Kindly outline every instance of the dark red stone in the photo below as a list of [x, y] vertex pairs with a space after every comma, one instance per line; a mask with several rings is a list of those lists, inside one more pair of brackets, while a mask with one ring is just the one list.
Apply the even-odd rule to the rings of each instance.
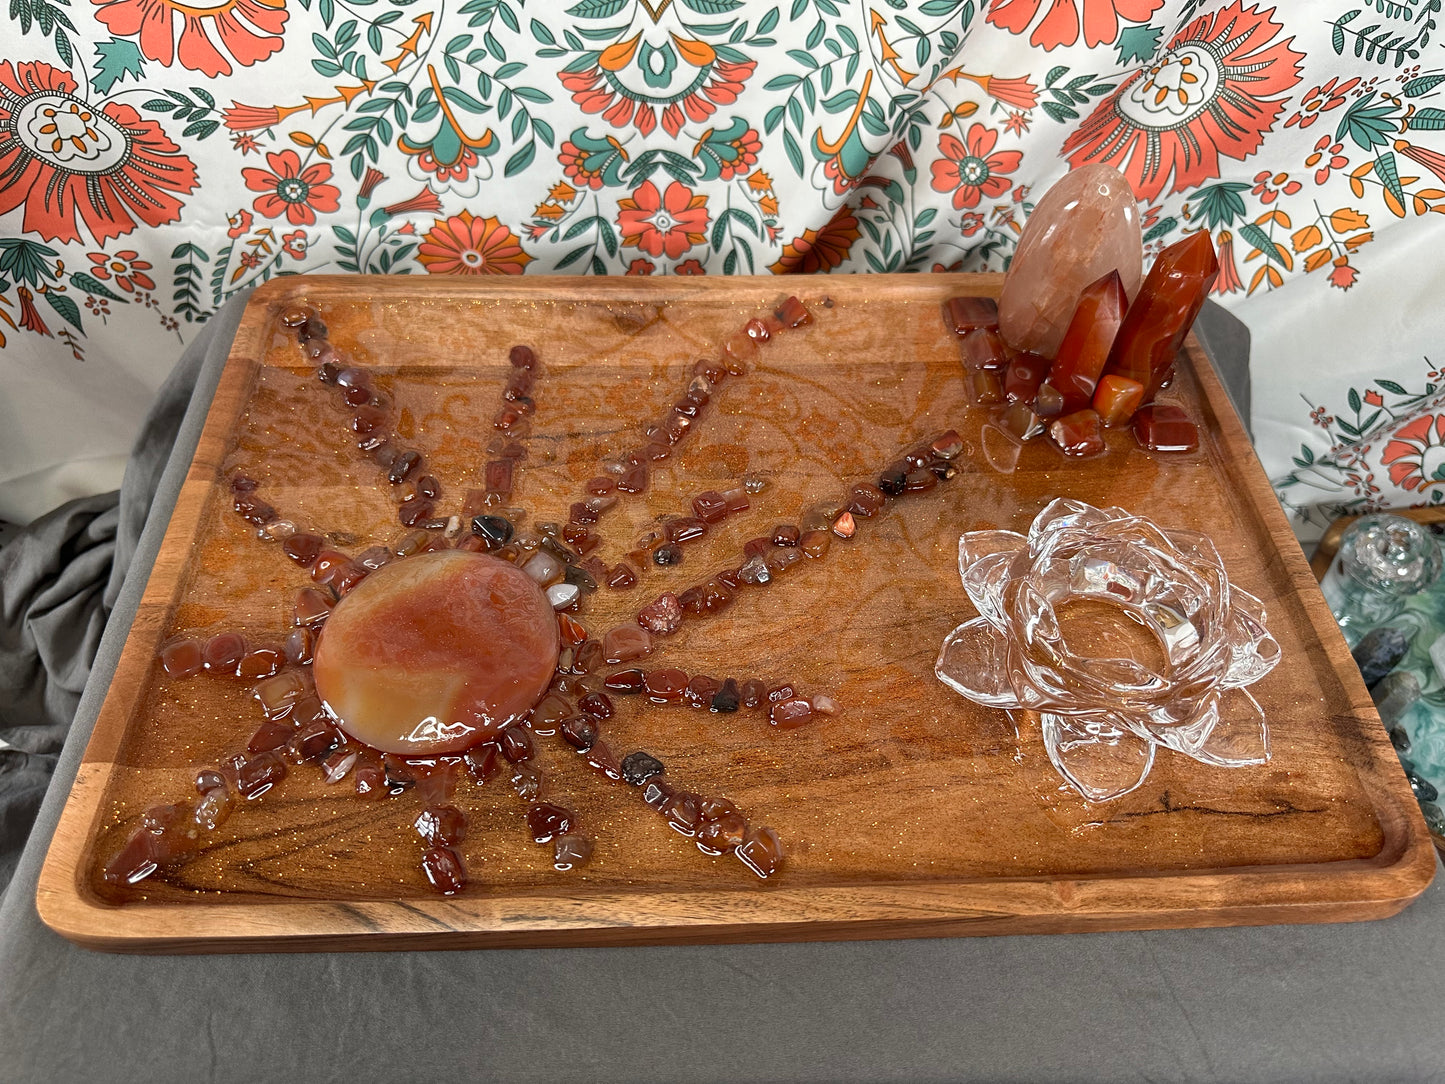
[[536, 803], [529, 808], [527, 816], [529, 830], [535, 843], [544, 843], [569, 831], [575, 822], [575, 814], [563, 807], [550, 803]]
[[291, 559], [305, 568], [311, 568], [324, 547], [325, 541], [321, 536], [313, 533], [298, 532], [285, 539], [281, 544], [282, 551]]
[[200, 642], [191, 638], [174, 642], [163, 648], [159, 654], [160, 663], [167, 675], [173, 678], [182, 678], [195, 675], [203, 669], [203, 650]]
[[234, 632], [222, 632], [210, 638], [206, 643], [202, 653], [203, 667], [207, 672], [230, 675], [235, 675], [238, 666], [246, 651], [245, 641], [241, 634]]
[[646, 687], [646, 675], [641, 669], [627, 669], [608, 675], [603, 681], [608, 690], [624, 694], [641, 693]]
[[634, 467], [622, 476], [617, 483], [617, 487], [620, 491], [628, 493], [641, 493], [646, 489], [648, 480], [648, 470], [646, 466], [639, 465]]
[[599, 721], [611, 718], [614, 713], [614, 708], [610, 698], [603, 692], [589, 692], [578, 700], [578, 707], [581, 712]]
[[786, 328], [795, 328], [811, 322], [813, 318], [811, 313], [801, 301], [795, 296], [790, 296], [776, 309], [774, 314], [777, 320]]
[[952, 297], [945, 303], [944, 310], [945, 323], [956, 333], [961, 336], [978, 329], [998, 329], [998, 302], [990, 297]]
[[536, 751], [531, 732], [521, 725], [514, 725], [506, 728], [502, 733], [500, 741], [502, 752], [506, 759], [513, 763], [518, 763], [531, 759]]
[[1106, 448], [1102, 418], [1090, 408], [1077, 411], [1054, 420], [1049, 426], [1048, 433], [1053, 442], [1067, 455], [1073, 457], [1087, 457], [1102, 453]]
[[463, 762], [471, 778], [478, 784], [482, 784], [496, 775], [500, 768], [502, 760], [500, 746], [490, 742], [472, 747], [463, 754]]
[[464, 814], [454, 806], [447, 804], [428, 806], [418, 815], [414, 822], [414, 826], [420, 837], [430, 846], [451, 846], [461, 841], [465, 837], [466, 821]]
[[765, 878], [777, 872], [784, 860], [784, 853], [780, 838], [775, 830], [766, 826], [760, 826], [751, 830], [743, 844], [736, 849], [735, 853], [739, 859], [761, 878]]
[[1197, 450], [1199, 441], [1197, 426], [1180, 407], [1170, 404], [1154, 404], [1142, 408], [1134, 415], [1133, 432], [1139, 444], [1150, 451], [1161, 452], [1191, 452]]
[[710, 490], [699, 494], [693, 498], [691, 504], [697, 518], [708, 524], [716, 523], [725, 518], [728, 512], [727, 504], [721, 493], [715, 490]]
[[467, 879], [465, 867], [461, 858], [456, 851], [448, 847], [435, 847], [424, 851], [421, 862], [423, 871], [428, 881], [434, 889], [444, 895], [455, 895], [463, 889]]
[[689, 680], [688, 675], [682, 670], [671, 668], [647, 671], [645, 678], [645, 690], [649, 698], [655, 703], [673, 703], [680, 702]]

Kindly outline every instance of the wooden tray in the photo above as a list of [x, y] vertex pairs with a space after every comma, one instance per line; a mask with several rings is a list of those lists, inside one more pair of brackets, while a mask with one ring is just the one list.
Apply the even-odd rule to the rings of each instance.
[[[1435, 871], [1428, 835], [1382, 727], [1225, 393], [1193, 340], [1170, 394], [1202, 422], [1199, 454], [1150, 457], [1117, 432], [1102, 459], [1071, 462], [1040, 442], [1018, 451], [964, 400], [956, 344], [939, 317], [942, 299], [960, 293], [997, 294], [1000, 276], [925, 275], [796, 279], [280, 279], [253, 295], [40, 881], [38, 910], [50, 927], [80, 943], [121, 952], [560, 945], [900, 937], [1352, 920], [1392, 915], [1424, 889]], [[577, 810], [598, 851], [587, 869], [559, 874], [523, 831], [524, 806], [503, 786], [463, 787], [473, 885], [455, 900], [433, 896], [419, 875], [414, 798], [368, 804], [298, 768], [279, 789], [233, 815], [199, 859], [142, 883], [139, 898], [116, 905], [97, 892], [96, 871], [150, 803], [188, 797], [194, 770], [242, 746], [259, 719], [240, 682], [165, 679], [153, 663], [159, 644], [181, 632], [233, 626], [255, 641], [278, 640], [303, 574], [229, 512], [224, 472], [244, 464], [282, 512], [339, 532], [352, 551], [398, 537], [391, 497], [343, 437], [342, 416], [276, 323], [280, 309], [297, 298], [320, 306], [335, 343], [382, 370], [410, 433], [456, 506], [479, 472], [512, 343], [532, 343], [545, 363], [529, 463], [515, 497], [535, 521], [561, 518], [601, 456], [631, 446], [638, 426], [676, 399], [691, 361], [793, 288], [819, 318], [767, 346], [749, 376], [727, 385], [701, 426], [628, 514], [606, 524], [604, 558], [615, 562], [651, 516], [684, 509], [691, 495], [751, 471], [771, 479], [753, 506], [628, 594], [598, 591], [583, 619], [597, 635], [664, 589], [679, 590], [724, 566], [745, 540], [877, 471], [916, 439], [955, 425], [973, 445], [959, 477], [862, 525], [856, 539], [669, 639], [649, 662], [697, 672], [788, 678], [843, 702], [844, 714], [800, 731], [774, 732], [755, 715], [722, 716], [625, 700], [606, 732], [615, 749], [655, 752], [681, 787], [726, 796], [784, 837], [788, 866], [763, 883], [730, 857], [705, 857], [639, 801], [637, 790], [599, 779], [562, 745], [542, 744], [548, 787]], [[974, 706], [935, 681], [931, 668], [943, 635], [972, 613], [957, 579], [956, 537], [984, 525], [1020, 529], [1058, 495], [1125, 507], [1213, 537], [1235, 582], [1265, 600], [1285, 661], [1253, 690], [1269, 717], [1274, 759], [1260, 769], [1216, 770], [1164, 751], [1145, 786], [1120, 801], [1090, 807], [1064, 788], [1044, 755], [1036, 719]]]

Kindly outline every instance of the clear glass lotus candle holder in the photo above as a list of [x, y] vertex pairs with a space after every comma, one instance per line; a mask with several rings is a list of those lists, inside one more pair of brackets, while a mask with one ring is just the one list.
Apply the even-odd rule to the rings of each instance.
[[1117, 507], [1103, 508], [1059, 498], [1038, 514], [1026, 536], [1010, 531], [972, 531], [959, 538], [959, 563], [964, 589], [980, 616], [955, 628], [944, 640], [935, 671], [941, 681], [976, 703], [999, 709], [1038, 711], [1048, 757], [1067, 782], [1090, 801], [1118, 798], [1144, 783], [1160, 745], [1209, 765], [1231, 767], [1262, 764], [1270, 757], [1265, 715], [1248, 689], [1279, 662], [1280, 649], [1265, 627], [1265, 609], [1259, 599], [1231, 584], [1214, 545], [1198, 532], [1165, 528]]

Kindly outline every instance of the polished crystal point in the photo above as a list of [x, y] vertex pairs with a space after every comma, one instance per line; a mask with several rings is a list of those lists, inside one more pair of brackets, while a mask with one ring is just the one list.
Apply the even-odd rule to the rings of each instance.
[[1161, 251], [1121, 326], [1105, 372], [1137, 381], [1145, 386], [1144, 403], [1152, 400], [1164, 380], [1220, 269], [1208, 230], [1200, 230]]
[[1046, 192], [1030, 214], [1004, 284], [999, 303], [999, 331], [1014, 350], [1035, 352], [1051, 359], [1056, 355], [1085, 287], [1112, 271], [1118, 271], [1126, 296], [1135, 297], [1142, 277], [1142, 242], [1136, 200], [1125, 177], [1109, 165], [1089, 165], [1068, 173]]
[[1123, 319], [1127, 302], [1120, 276], [1113, 269], [1084, 290], [1045, 382], [1059, 391], [1063, 398], [1062, 412], [1068, 414], [1091, 406], [1096, 387]]

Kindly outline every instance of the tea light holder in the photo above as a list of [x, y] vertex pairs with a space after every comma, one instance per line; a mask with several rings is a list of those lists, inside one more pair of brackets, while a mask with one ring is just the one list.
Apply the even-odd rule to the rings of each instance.
[[[1265, 608], [1257, 598], [1231, 584], [1215, 547], [1202, 533], [1162, 527], [1117, 507], [1099, 508], [1071, 499], [1056, 499], [1035, 518], [1026, 536], [1012, 531], [969, 531], [959, 540], [959, 566], [965, 592], [981, 615], [956, 627], [944, 640], [934, 671], [940, 680], [972, 701], [995, 708], [1039, 712], [1047, 755], [1065, 780], [1089, 801], [1106, 801], [1128, 793], [1144, 783], [1160, 745], [1206, 764], [1225, 767], [1257, 766], [1269, 759], [1268, 729], [1262, 709], [1247, 689], [1277, 665], [1281, 649], [1267, 630]], [[1107, 640], [1060, 620], [1065, 608], [1076, 603], [1104, 604], [1141, 626], [1158, 641], [1162, 664], [1108, 655]]]

